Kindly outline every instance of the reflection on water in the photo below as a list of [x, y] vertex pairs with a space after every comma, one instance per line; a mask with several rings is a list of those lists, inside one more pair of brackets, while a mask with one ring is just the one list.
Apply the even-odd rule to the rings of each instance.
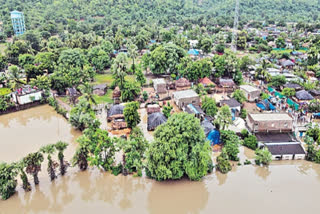
[[[66, 175], [50, 183], [44, 166], [40, 176], [40, 185], [36, 187], [32, 186], [32, 191], [27, 193], [23, 191], [20, 184], [15, 195], [7, 201], [0, 201], [0, 214], [17, 213], [136, 213], [166, 214], [203, 213], [247, 213], [252, 214], [263, 213], [314, 213], [318, 208], [316, 196], [320, 194], [320, 165], [304, 161], [282, 161], [273, 163], [268, 167], [259, 167], [251, 165], [245, 166], [234, 166], [232, 171], [227, 174], [215, 172], [207, 176], [200, 182], [191, 182], [185, 179], [180, 181], [157, 182], [147, 178], [134, 178], [130, 176], [116, 176], [93, 169], [81, 173], [75, 168], [69, 169]], [[67, 157], [71, 157], [75, 144], [71, 142], [80, 134], [73, 131], [66, 121], [46, 106], [37, 108], [0, 117], [1, 137], [5, 139], [12, 139], [12, 145], [5, 145], [1, 139], [2, 148], [6, 148], [6, 151], [0, 151], [2, 160], [12, 160], [23, 155], [44, 144], [50, 139], [54, 142], [61, 138], [71, 143], [70, 151]], [[242, 148], [241, 160], [251, 159], [252, 152]], [[11, 136], [16, 128], [25, 136]], [[21, 146], [20, 139], [24, 139], [25, 146]], [[34, 127], [39, 127], [40, 131], [36, 132]], [[33, 135], [40, 135], [42, 139], [35, 137]], [[29, 118], [25, 114], [29, 114]]]

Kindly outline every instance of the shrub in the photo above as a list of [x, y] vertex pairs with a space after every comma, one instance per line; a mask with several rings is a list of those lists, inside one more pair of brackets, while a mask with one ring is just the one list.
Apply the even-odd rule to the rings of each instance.
[[257, 148], [258, 144], [256, 136], [252, 135], [250, 135], [244, 139], [244, 146], [245, 146], [251, 149], [255, 150]]

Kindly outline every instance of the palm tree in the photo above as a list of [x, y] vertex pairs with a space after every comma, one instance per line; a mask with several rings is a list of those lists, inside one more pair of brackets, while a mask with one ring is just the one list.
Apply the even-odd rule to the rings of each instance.
[[63, 153], [66, 148], [67, 148], [68, 144], [64, 142], [60, 141], [55, 144], [55, 147], [58, 151], [58, 157], [60, 164], [60, 172], [62, 176], [66, 173], [66, 168], [67, 170], [68, 163], [64, 161], [64, 155]]
[[112, 67], [113, 75], [115, 79], [115, 81], [119, 81], [119, 85], [120, 89], [122, 89], [125, 81], [125, 77], [127, 73], [128, 67], [127, 69], [127, 64], [128, 60], [127, 55], [123, 53], [120, 53], [116, 58], [114, 62]]
[[31, 153], [26, 157], [23, 160], [27, 166], [26, 167], [26, 171], [27, 173], [32, 175], [33, 176], [35, 185], [38, 185], [39, 183], [38, 173], [41, 171], [41, 163], [42, 163], [44, 159], [42, 154], [39, 152], [34, 152], [36, 153]]
[[137, 49], [138, 49], [136, 45], [131, 42], [129, 45], [128, 50], [129, 55], [132, 59], [132, 68], [133, 68], [132, 70], [134, 74], [135, 72], [135, 60], [138, 55]]
[[39, 150], [44, 154], [47, 154], [48, 164], [48, 168], [47, 170], [51, 181], [53, 181], [56, 177], [55, 168], [57, 167], [57, 163], [52, 160], [51, 155], [53, 155], [54, 154], [56, 150], [55, 145], [51, 144], [44, 146]]
[[20, 173], [20, 177], [23, 183], [22, 188], [23, 186], [23, 188], [26, 192], [31, 191], [31, 186], [29, 180], [28, 182], [28, 178], [24, 170], [24, 169], [27, 165], [25, 161], [24, 163], [24, 160], [20, 160], [22, 161], [19, 161], [16, 165]]
[[268, 65], [266, 61], [264, 60], [263, 59], [262, 65], [258, 68], [257, 69], [255, 72], [255, 77], [256, 79], [260, 79], [268, 82], [271, 80], [272, 76], [270, 74], [267, 70]]
[[95, 99], [94, 100], [93, 90], [92, 86], [90, 84], [86, 83], [80, 86], [80, 90], [82, 94], [82, 97], [90, 103], [90, 105], [92, 104], [96, 105], [97, 103]]
[[215, 119], [215, 124], [219, 126], [222, 130], [224, 130], [229, 127], [228, 126], [232, 124], [232, 116], [230, 108], [226, 105], [224, 105], [219, 109], [216, 120]]
[[12, 83], [11, 88], [14, 90], [21, 87], [21, 86], [26, 83], [20, 79], [22, 79], [21, 72], [17, 66], [10, 66], [8, 72], [9, 79], [13, 82]]
[[72, 159], [72, 164], [73, 166], [78, 165], [78, 166], [81, 171], [85, 171], [87, 169], [88, 165], [88, 159], [90, 151], [89, 146], [89, 139], [85, 136], [80, 136], [77, 141], [80, 144], [76, 151], [76, 152]]

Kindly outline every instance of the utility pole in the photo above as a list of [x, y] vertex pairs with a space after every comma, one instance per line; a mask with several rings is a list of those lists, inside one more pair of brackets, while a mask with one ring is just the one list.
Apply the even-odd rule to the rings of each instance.
[[237, 35], [239, 20], [239, 0], [236, 0], [235, 10], [234, 23], [232, 33], [232, 39], [231, 50], [234, 52], [238, 51], [237, 50]]

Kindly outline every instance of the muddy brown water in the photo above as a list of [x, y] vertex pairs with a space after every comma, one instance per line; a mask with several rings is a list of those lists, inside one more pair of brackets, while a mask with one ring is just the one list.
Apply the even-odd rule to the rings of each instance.
[[[44, 166], [40, 176], [40, 184], [36, 187], [32, 186], [32, 192], [25, 193], [19, 184], [16, 194], [6, 201], [0, 201], [0, 214], [23, 213], [139, 213], [163, 214], [172, 213], [176, 214], [195, 213], [248, 213], [252, 214], [263, 213], [315, 213], [318, 208], [318, 197], [320, 193], [320, 166], [306, 161], [283, 161], [281, 162], [273, 162], [269, 167], [245, 166], [234, 166], [232, 171], [226, 175], [216, 172], [209, 175], [199, 182], [191, 182], [186, 179], [178, 181], [157, 182], [145, 177], [137, 178], [130, 176], [114, 176], [108, 173], [103, 173], [96, 169], [91, 169], [85, 172], [80, 172], [75, 168], [69, 168], [67, 174], [51, 183], [48, 177]], [[45, 144], [61, 140], [65, 140], [71, 144], [66, 155], [70, 158], [76, 145], [74, 139], [80, 134], [71, 128], [65, 119], [58, 115], [48, 106], [43, 106], [8, 115], [0, 116], [0, 131], [1, 141], [0, 161], [13, 161]], [[253, 152], [241, 147], [241, 160], [253, 159]]]

